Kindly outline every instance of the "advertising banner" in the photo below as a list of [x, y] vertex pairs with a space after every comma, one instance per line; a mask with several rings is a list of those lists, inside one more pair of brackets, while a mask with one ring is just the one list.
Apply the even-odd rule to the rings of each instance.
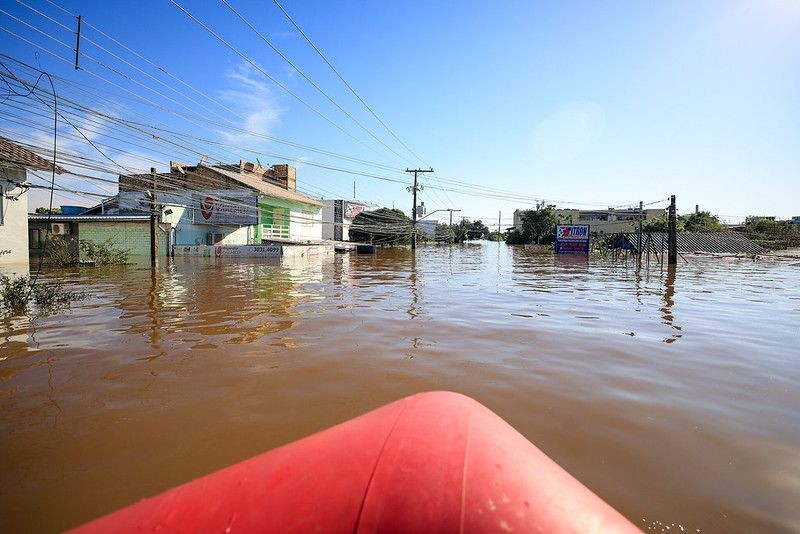
[[555, 250], [556, 254], [589, 254], [589, 225], [558, 225], [556, 229], [556, 243]]
[[344, 217], [349, 218], [354, 218], [363, 211], [364, 207], [359, 204], [348, 202], [346, 204]]
[[245, 226], [258, 224], [257, 207], [257, 197], [249, 193], [238, 193], [226, 191], [224, 195], [217, 193], [210, 194], [198, 193], [193, 194], [194, 212], [194, 224], [225, 225], [240, 225]]

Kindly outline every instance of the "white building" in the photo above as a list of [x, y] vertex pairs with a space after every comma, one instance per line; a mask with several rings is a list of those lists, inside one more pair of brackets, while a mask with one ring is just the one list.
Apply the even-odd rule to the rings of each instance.
[[349, 230], [354, 218], [364, 211], [368, 211], [365, 203], [356, 201], [351, 201], [336, 199], [334, 200], [323, 200], [322, 219], [322, 239], [340, 241], [349, 241]]
[[[12, 271], [26, 271], [29, 263], [27, 175], [27, 169], [53, 172], [53, 164], [26, 148], [0, 136], [0, 266], [10, 266]], [[55, 172], [59, 174], [67, 171], [56, 165]]]

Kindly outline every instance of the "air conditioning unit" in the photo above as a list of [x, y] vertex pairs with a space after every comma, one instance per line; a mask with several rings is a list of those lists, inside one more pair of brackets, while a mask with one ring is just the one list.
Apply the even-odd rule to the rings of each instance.
[[70, 223], [51, 223], [51, 233], [55, 235], [70, 235]]

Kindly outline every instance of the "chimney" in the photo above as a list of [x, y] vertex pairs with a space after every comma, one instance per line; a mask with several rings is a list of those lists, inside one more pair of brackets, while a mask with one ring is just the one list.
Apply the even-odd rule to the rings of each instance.
[[274, 173], [274, 177], [278, 184], [285, 189], [292, 191], [296, 191], [296, 168], [287, 164], [280, 164], [278, 165], [273, 165], [272, 169]]

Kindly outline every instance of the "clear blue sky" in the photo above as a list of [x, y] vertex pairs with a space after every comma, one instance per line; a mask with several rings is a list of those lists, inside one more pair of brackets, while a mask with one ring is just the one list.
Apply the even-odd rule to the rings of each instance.
[[[411, 199], [403, 184], [326, 170], [301, 163], [310, 161], [403, 180], [406, 166], [434, 166], [437, 178], [426, 175], [421, 199], [432, 209], [457, 208], [464, 215], [496, 224], [499, 209], [506, 225], [514, 209], [530, 206], [535, 198], [547, 199], [567, 208], [657, 201], [675, 193], [680, 212], [692, 211], [696, 205], [733, 220], [752, 214], [800, 215], [800, 0], [622, 2], [305, 2], [285, 0], [281, 3], [380, 117], [421, 159], [411, 156], [349, 93], [272, 2], [229, 1], [342, 107], [403, 158], [390, 153], [304, 81], [220, 2], [182, 2], [184, 6], [292, 91], [364, 143], [354, 141], [265, 78], [169, 2], [106, 2], [58, 0], [59, 4], [238, 113], [237, 119], [85, 26], [85, 36], [249, 130], [392, 167], [395, 171], [371, 167], [185, 120], [126, 100], [115, 112], [243, 148], [224, 152], [195, 140], [185, 142], [200, 152], [279, 163], [282, 155], [298, 160], [298, 186], [311, 194], [350, 198], [355, 180], [358, 198], [410, 211]], [[193, 107], [191, 103], [85, 41], [81, 50], [130, 77], [124, 78], [85, 58], [84, 67], [168, 108], [176, 105], [130, 81], [134, 79]], [[2, 52], [53, 73], [100, 89], [104, 84], [37, 49], [1, 31]], [[151, 167], [136, 156], [151, 156], [165, 170], [169, 159], [188, 160], [168, 149], [131, 148], [109, 139], [109, 157], [134, 168]], [[15, 2], [7, 1], [2, 9], [73, 46], [74, 35]], [[75, 53], [0, 13], [1, 25], [67, 58]], [[70, 27], [75, 21], [49, 3], [24, 1]], [[94, 159], [103, 159], [89, 145], [67, 140], [67, 146]], [[89, 183], [64, 181], [68, 185], [89, 190]], [[493, 189], [492, 197], [481, 196], [481, 186]], [[77, 92], [89, 103], [94, 97]], [[69, 90], [57, 81], [57, 90]]]

